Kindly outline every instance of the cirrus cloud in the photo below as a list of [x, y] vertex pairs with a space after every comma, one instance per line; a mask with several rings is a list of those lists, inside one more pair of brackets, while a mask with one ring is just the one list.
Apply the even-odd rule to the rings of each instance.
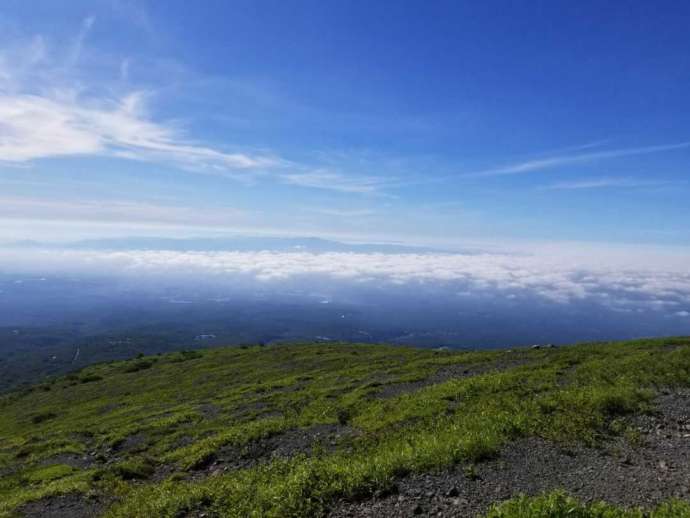
[[186, 171], [222, 176], [245, 181], [265, 177], [283, 184], [312, 189], [328, 190], [349, 194], [372, 194], [387, 186], [389, 182], [367, 175], [328, 171], [313, 164], [297, 163], [269, 151], [259, 151], [232, 143], [204, 144], [186, 134], [179, 120], [172, 121], [151, 115], [149, 107], [157, 88], [134, 88], [129, 85], [131, 59], [119, 58], [109, 80], [103, 81], [88, 73], [89, 67], [84, 64], [89, 53], [86, 41], [95, 24], [95, 17], [87, 17], [73, 42], [64, 51], [50, 46], [46, 39], [40, 35], [0, 50], [0, 165], [26, 164], [39, 159], [102, 156], [168, 165]]
[[120, 99], [91, 103], [79, 99], [75, 92], [63, 92], [54, 98], [38, 95], [0, 95], [0, 162], [23, 162], [43, 158], [76, 155], [108, 155], [146, 161], [168, 162], [202, 171], [221, 173], [240, 169], [245, 170], [271, 167], [278, 164], [278, 159], [241, 153], [227, 153], [188, 142], [172, 127], [152, 121], [146, 117], [144, 107], [144, 94], [140, 92], [131, 93]]

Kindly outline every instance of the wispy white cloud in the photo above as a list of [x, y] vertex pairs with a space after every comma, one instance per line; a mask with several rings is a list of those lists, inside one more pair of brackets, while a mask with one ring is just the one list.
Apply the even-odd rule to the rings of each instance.
[[[110, 88], [100, 89], [81, 74], [78, 64], [85, 47], [87, 37], [95, 23], [95, 17], [88, 17], [83, 21], [79, 32], [65, 54], [49, 47], [41, 35], [33, 37], [28, 44], [20, 42], [0, 52], [0, 163], [19, 163], [46, 158], [70, 156], [114, 156], [130, 159], [170, 164], [199, 172], [219, 174], [233, 174], [240, 170], [244, 172], [278, 166], [280, 159], [255, 153], [229, 152], [200, 144], [187, 137], [176, 124], [151, 118], [147, 108], [148, 94], [140, 89], [115, 95], [102, 92], [111, 92]], [[127, 60], [120, 63], [119, 75], [127, 77]]]
[[228, 153], [186, 141], [173, 127], [153, 121], [146, 117], [144, 110], [144, 93], [136, 92], [117, 100], [93, 102], [80, 100], [75, 92], [63, 92], [54, 98], [37, 95], [0, 95], [0, 162], [24, 162], [36, 159], [76, 155], [107, 155], [139, 160], [171, 163], [200, 171], [221, 174], [241, 169], [247, 170], [276, 166], [278, 162], [275, 158], [242, 153]]
[[632, 188], [657, 187], [671, 184], [676, 182], [651, 181], [641, 180], [633, 178], [619, 178], [606, 177], [598, 178], [586, 179], [568, 182], [560, 182], [549, 185], [543, 186], [542, 189], [549, 190], [577, 190], [594, 189], [617, 188]]
[[382, 188], [388, 185], [388, 181], [379, 177], [346, 175], [341, 173], [322, 169], [308, 171], [283, 174], [280, 176], [285, 183], [311, 188], [332, 190], [347, 193], [370, 194], [379, 194]]
[[79, 61], [85, 41], [89, 34], [96, 20], [95, 16], [88, 16], [83, 21], [80, 29], [73, 43], [68, 59], [69, 66], [75, 66]]
[[136, 27], [151, 37], [156, 33], [153, 22], [146, 8], [142, 2], [127, 0], [110, 0], [109, 4], [112, 8], [114, 13], [125, 19], [128, 23]]
[[119, 76], [120, 80], [125, 81], [127, 81], [129, 77], [130, 59], [126, 58], [121, 60], [119, 70]]
[[355, 218], [371, 216], [377, 213], [376, 211], [371, 209], [345, 209], [321, 207], [309, 207], [305, 209], [306, 211], [329, 216], [348, 218]]
[[612, 150], [586, 153], [562, 155], [546, 158], [531, 160], [483, 170], [460, 175], [466, 177], [483, 177], [509, 175], [528, 173], [543, 170], [552, 169], [563, 166], [606, 160], [630, 156], [650, 154], [690, 148], [690, 141], [678, 143]]
[[[149, 104], [156, 91], [137, 89], [114, 94], [111, 81], [105, 89], [91, 83], [78, 73], [80, 57], [85, 53], [87, 36], [94, 26], [95, 17], [84, 19], [80, 30], [65, 57], [48, 48], [43, 37], [35, 37], [28, 46], [17, 45], [13, 48], [0, 52], [0, 164], [10, 165], [25, 164], [41, 159], [78, 156], [102, 156], [170, 165], [188, 171], [223, 176], [241, 180], [254, 180], [262, 176], [268, 180], [301, 187], [357, 194], [374, 194], [388, 185], [385, 180], [364, 175], [355, 175], [321, 169], [310, 164], [297, 163], [269, 152], [257, 152], [241, 148], [231, 151], [200, 143], [186, 134], [178, 121], [160, 120], [150, 114]], [[129, 82], [129, 59], [119, 59], [114, 66], [113, 76], [118, 77], [120, 86]]]
[[548, 156], [559, 155], [561, 154], [600, 148], [610, 143], [610, 140], [598, 140], [582, 144], [569, 146], [556, 149], [552, 149], [538, 153], [535, 155]]

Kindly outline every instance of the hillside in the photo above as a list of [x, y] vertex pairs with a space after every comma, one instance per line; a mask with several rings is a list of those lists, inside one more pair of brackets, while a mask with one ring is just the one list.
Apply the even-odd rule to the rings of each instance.
[[690, 464], [690, 337], [541, 349], [523, 349], [489, 352], [448, 352], [354, 344], [313, 344], [217, 349], [153, 356], [87, 367], [80, 372], [0, 398], [0, 516], [118, 517], [309, 516], [479, 516], [506, 517], [553, 516], [600, 517], [655, 516], [689, 516]]

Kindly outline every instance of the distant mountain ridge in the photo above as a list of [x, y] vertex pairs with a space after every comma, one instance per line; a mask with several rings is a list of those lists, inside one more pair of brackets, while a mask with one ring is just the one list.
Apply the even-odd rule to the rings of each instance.
[[352, 244], [312, 237], [285, 238], [273, 237], [240, 237], [206, 238], [184, 238], [134, 237], [82, 240], [63, 244], [45, 243], [34, 241], [18, 241], [9, 246], [23, 248], [53, 248], [83, 250], [102, 250], [113, 251], [136, 250], [195, 251], [260, 251], [264, 250], [286, 252], [294, 251], [315, 252], [346, 252], [399, 254], [400, 253], [460, 253], [467, 254], [480, 253], [476, 250], [452, 251], [427, 247], [396, 244], [359, 243]]

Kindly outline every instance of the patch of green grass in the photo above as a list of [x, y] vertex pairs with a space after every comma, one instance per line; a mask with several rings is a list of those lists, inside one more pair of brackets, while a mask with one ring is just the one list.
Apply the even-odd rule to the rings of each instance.
[[23, 477], [30, 483], [37, 483], [46, 482], [62, 478], [70, 474], [74, 471], [71, 466], [62, 464], [57, 464], [38, 468], [28, 473]]
[[678, 500], [665, 503], [652, 510], [646, 511], [638, 508], [630, 509], [621, 508], [601, 502], [590, 504], [583, 504], [562, 492], [555, 492], [537, 497], [521, 496], [495, 506], [487, 513], [486, 518], [681, 518], [690, 516], [690, 503]]
[[197, 351], [189, 350], [184, 350], [171, 356], [170, 361], [176, 363], [202, 358], [203, 354]]

